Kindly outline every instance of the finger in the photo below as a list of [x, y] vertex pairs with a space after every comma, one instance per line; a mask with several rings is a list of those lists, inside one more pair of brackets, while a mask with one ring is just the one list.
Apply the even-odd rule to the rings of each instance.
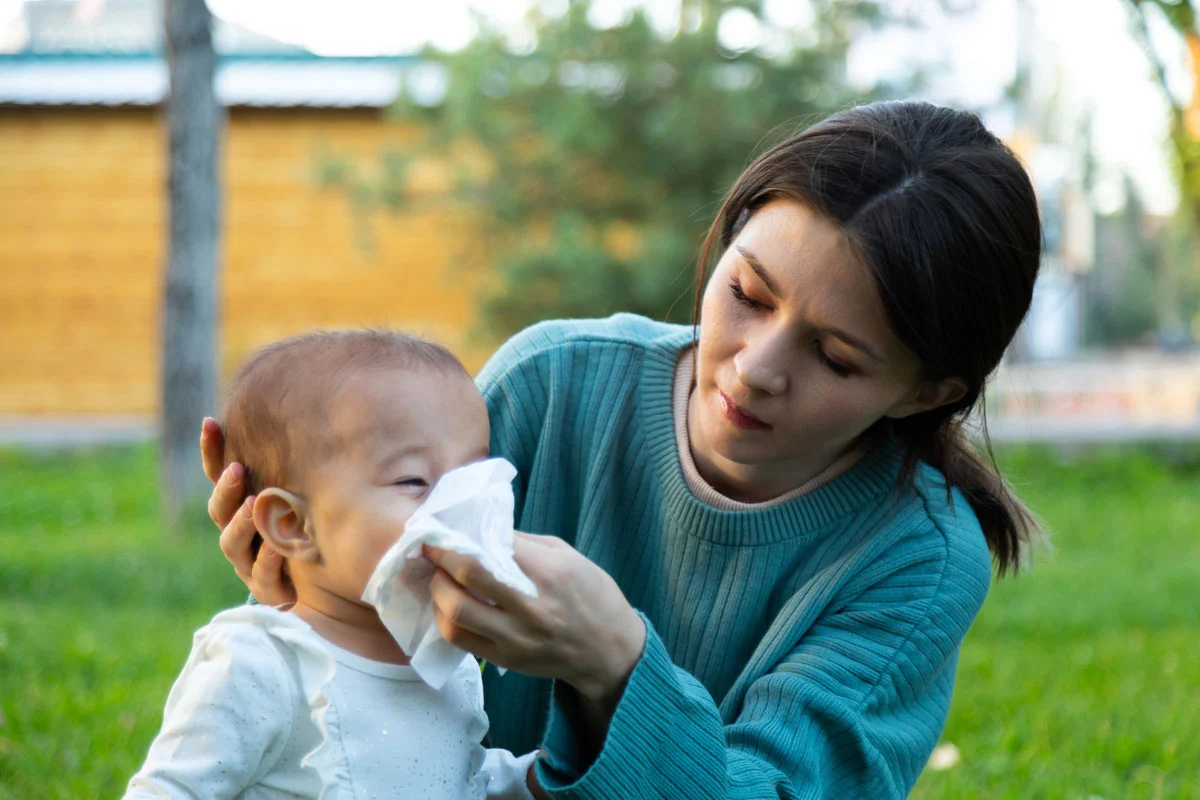
[[241, 464], [234, 462], [229, 465], [220, 476], [209, 499], [208, 506], [209, 517], [222, 529], [227, 526], [245, 499], [245, 470]]
[[514, 535], [514, 556], [523, 552], [527, 553], [532, 550], [559, 549], [565, 547], [569, 548], [571, 546], [557, 536], [525, 533], [517, 531]]
[[435, 571], [430, 584], [430, 594], [436, 614], [444, 620], [446, 627], [442, 628], [443, 636], [452, 643], [461, 646], [445, 634], [448, 629], [481, 637], [493, 642], [510, 640], [514, 638], [512, 621], [504, 611], [472, 596], [444, 570], [440, 568]]
[[514, 541], [524, 542], [530, 544], [549, 546], [558, 546], [566, 542], [559, 537], [555, 536], [514, 531]]
[[450, 626], [438, 613], [435, 608], [435, 620], [446, 641], [458, 648], [497, 666], [507, 666], [497, 661], [497, 650], [494, 642], [467, 630]]
[[423, 544], [423, 553], [427, 559], [443, 570], [459, 584], [479, 596], [487, 599], [502, 607], [517, 608], [522, 605], [520, 598], [524, 595], [496, 579], [475, 557]]
[[285, 576], [283, 570], [284, 559], [280, 553], [264, 542], [252, 567], [250, 587], [253, 594], [262, 604], [278, 606], [295, 600], [294, 589]]
[[434, 608], [435, 621], [444, 639], [451, 644], [486, 660], [490, 663], [496, 663], [497, 648], [494, 641], [457, 623], [450, 612], [448, 613], [435, 603]]
[[560, 567], [568, 563], [568, 558], [578, 552], [559, 537], [516, 532], [513, 544], [513, 559], [519, 568], [529, 576], [536, 572], [544, 583], [550, 575], [546, 568]]
[[252, 550], [252, 546], [256, 532], [252, 515], [254, 496], [246, 498], [241, 507], [237, 510], [223, 530], [220, 537], [220, 547], [227, 560], [231, 563], [240, 579], [249, 584], [251, 579], [255, 559]]
[[224, 461], [224, 436], [220, 425], [216, 420], [206, 416], [202, 423], [200, 442], [201, 455], [204, 469], [206, 476], [215, 484], [221, 474]]

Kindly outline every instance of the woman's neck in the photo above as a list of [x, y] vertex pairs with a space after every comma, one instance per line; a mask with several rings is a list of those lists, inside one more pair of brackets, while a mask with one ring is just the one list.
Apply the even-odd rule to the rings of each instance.
[[834, 453], [805, 460], [766, 466], [740, 464], [696, 447], [689, 434], [689, 447], [697, 471], [703, 480], [724, 496], [741, 503], [762, 503], [776, 498], [812, 483], [840, 459], [843, 453]]
[[320, 636], [336, 646], [367, 659], [390, 664], [408, 665], [411, 661], [384, 625], [375, 609], [360, 602], [356, 602], [311, 584], [297, 583], [297, 601], [289, 610], [309, 625]]

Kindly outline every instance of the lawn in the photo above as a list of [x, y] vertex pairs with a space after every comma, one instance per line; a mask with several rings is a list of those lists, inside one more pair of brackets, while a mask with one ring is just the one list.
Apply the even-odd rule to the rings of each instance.
[[[943, 741], [954, 745], [962, 758], [954, 767], [922, 776], [915, 798], [1200, 798], [1200, 457], [1200, 451], [1177, 448], [1164, 454], [1129, 448], [1060, 455], [1041, 449], [1004, 450], [1000, 462], [1053, 532], [1053, 550], [1040, 551], [1027, 575], [997, 583], [963, 648], [954, 703]], [[156, 522], [154, 452], [145, 448], [47, 456], [0, 451], [0, 724], [0, 798], [11, 800], [118, 797], [159, 725], [164, 697], [190, 646], [191, 632], [219, 609], [243, 601], [245, 592], [218, 552], [215, 530], [198, 523], [193, 534], [164, 538]]]

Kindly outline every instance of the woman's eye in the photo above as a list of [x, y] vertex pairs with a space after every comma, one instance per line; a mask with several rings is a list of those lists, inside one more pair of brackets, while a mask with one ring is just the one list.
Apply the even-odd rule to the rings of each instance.
[[814, 342], [813, 349], [818, 362], [830, 369], [837, 376], [843, 378], [849, 377], [854, 370], [840, 363], [829, 358], [819, 342]]
[[757, 310], [767, 309], [769, 307], [750, 298], [745, 294], [737, 280], [733, 280], [730, 285], [730, 290], [734, 298], [740, 303], [752, 309]]

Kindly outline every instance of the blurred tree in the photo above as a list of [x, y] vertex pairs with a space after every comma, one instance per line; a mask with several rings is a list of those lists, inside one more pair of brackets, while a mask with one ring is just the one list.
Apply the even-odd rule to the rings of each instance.
[[[597, 27], [591, 0], [572, 0], [560, 16], [531, 10], [529, 38], [516, 42], [479, 19], [480, 34], [460, 53], [424, 52], [423, 62], [443, 66], [447, 89], [443, 99], [433, 106], [418, 105], [413, 87], [394, 105], [397, 118], [419, 122], [421, 141], [401, 154], [391, 154], [374, 184], [352, 179], [346, 165], [329, 169], [327, 180], [347, 183], [358, 202], [396, 207], [447, 202], [472, 210], [489, 259], [488, 283], [479, 304], [486, 334], [503, 337], [545, 317], [597, 317], [623, 309], [674, 321], [690, 321], [692, 275], [698, 246], [723, 194], [755, 154], [834, 109], [868, 98], [845, 87], [844, 59], [852, 34], [882, 17], [875, 3], [811, 0], [813, 21], [802, 30], [773, 28], [760, 0], [684, 0], [674, 35], [663, 35], [640, 10], [611, 27]], [[416, 191], [415, 165], [448, 164], [452, 174], [438, 192]]]
[[[1200, 250], [1193, 245], [1200, 226], [1200, 33], [1197, 29], [1197, 13], [1193, 0], [1127, 0], [1131, 7], [1140, 41], [1152, 65], [1170, 114], [1169, 138], [1174, 157], [1180, 191], [1179, 214], [1185, 222], [1169, 232], [1172, 243], [1168, 247], [1162, 270], [1162, 294], [1159, 337], [1180, 340], [1191, 336], [1185, 318], [1195, 313], [1195, 303], [1185, 312], [1185, 295], [1194, 295], [1194, 287], [1200, 275]], [[1155, 8], [1181, 37], [1188, 53], [1188, 67], [1191, 78], [1191, 96], [1186, 105], [1176, 97], [1168, 81], [1166, 64], [1154, 45], [1146, 15], [1148, 8]], [[1200, 314], [1192, 319], [1193, 325], [1200, 323]]]
[[168, 176], [169, 238], [162, 322], [162, 388], [161, 473], [163, 508], [168, 525], [178, 527], [186, 510], [206, 496], [206, 481], [200, 467], [198, 427], [203, 415], [212, 411], [216, 393], [216, 344], [217, 250], [220, 200], [217, 172], [217, 149], [222, 116], [214, 91], [215, 56], [211, 32], [211, 16], [204, 0], [165, 0], [165, 31], [170, 87], [166, 111], [169, 134], [169, 172]]
[[[1196, 29], [1197, 16], [1192, 0], [1127, 0], [1133, 12], [1135, 24], [1142, 46], [1150, 60], [1170, 113], [1169, 135], [1178, 170], [1182, 200], [1190, 212], [1200, 221], [1200, 33]], [[1192, 96], [1187, 107], [1177, 99], [1168, 82], [1166, 65], [1153, 44], [1145, 14], [1148, 7], [1156, 8], [1184, 40], [1189, 56], [1189, 69], [1192, 79]]]

